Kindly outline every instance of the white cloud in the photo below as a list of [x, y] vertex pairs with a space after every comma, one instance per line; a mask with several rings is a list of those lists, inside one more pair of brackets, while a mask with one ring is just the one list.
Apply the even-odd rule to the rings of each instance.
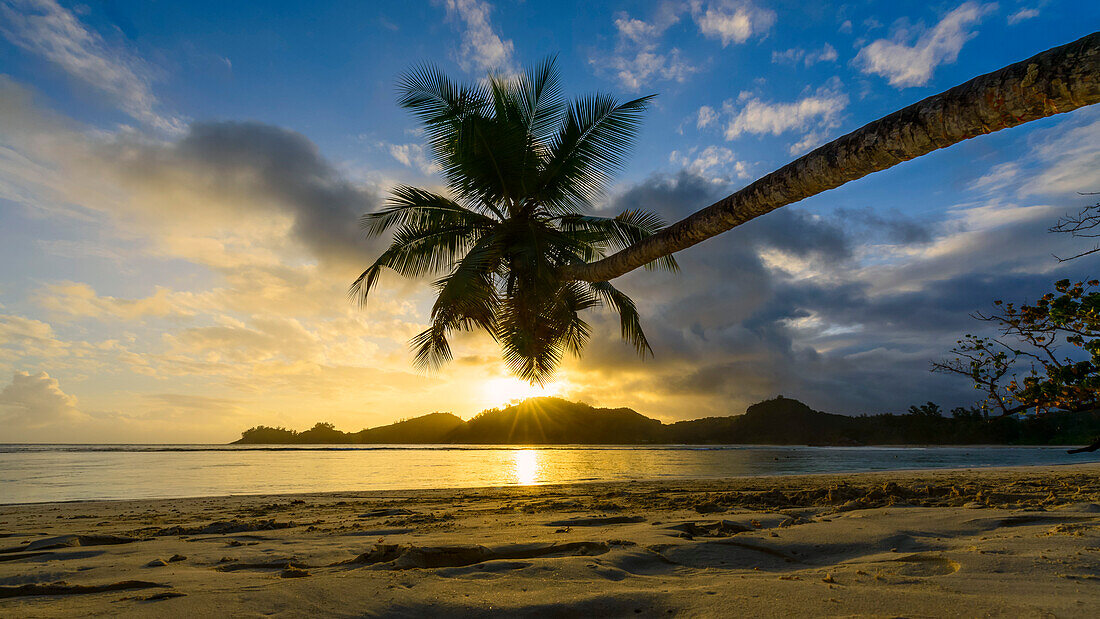
[[97, 33], [85, 27], [76, 16], [53, 0], [11, 0], [0, 4], [0, 32], [13, 44], [58, 66], [72, 78], [104, 94], [125, 113], [143, 124], [162, 131], [177, 133], [183, 131], [184, 123], [180, 118], [158, 112], [159, 103], [151, 88], [150, 69], [139, 59], [120, 49], [113, 48]]
[[820, 62], [831, 62], [837, 60], [838, 54], [835, 48], [826, 42], [821, 50], [813, 51], [807, 51], [801, 48], [793, 48], [782, 51], [773, 51], [772, 56], [772, 62], [779, 64], [797, 64], [801, 62], [808, 67]]
[[614, 54], [602, 53], [590, 60], [598, 72], [606, 69], [625, 88], [636, 91], [656, 81], [684, 82], [701, 68], [686, 58], [677, 47], [663, 48], [663, 38], [667, 30], [679, 22], [684, 14], [689, 14], [701, 34], [721, 41], [723, 48], [732, 43], [743, 43], [751, 37], [766, 35], [775, 21], [775, 12], [759, 8], [750, 2], [737, 0], [721, 0], [709, 2], [692, 0], [683, 2], [667, 1], [659, 4], [648, 21], [623, 13], [617, 14], [614, 22], [617, 32], [617, 41]]
[[705, 178], [714, 183], [730, 183], [734, 178], [747, 179], [750, 175], [747, 166], [743, 161], [737, 160], [734, 153], [729, 148], [712, 145], [702, 149], [694, 147], [683, 153], [679, 151], [671, 151], [669, 158], [670, 163], [681, 167], [688, 172]]
[[905, 43], [911, 37], [908, 29], [902, 28], [898, 30], [892, 40], [878, 39], [860, 50], [854, 62], [864, 73], [880, 75], [888, 79], [890, 85], [900, 88], [926, 85], [938, 65], [954, 62], [965, 43], [976, 35], [971, 27], [980, 22], [983, 16], [996, 9], [996, 4], [979, 4], [967, 1], [949, 13], [933, 29], [924, 31], [912, 45]]
[[750, 2], [727, 0], [705, 3], [698, 0], [692, 0], [691, 5], [691, 12], [700, 32], [705, 36], [721, 40], [723, 48], [732, 43], [745, 43], [752, 35], [762, 36], [766, 34], [775, 22], [776, 15], [774, 11], [758, 8]]
[[698, 111], [696, 126], [697, 128], [701, 129], [706, 127], [718, 120], [718, 114], [711, 106], [701, 106]]
[[1014, 25], [1021, 22], [1038, 16], [1040, 12], [1036, 9], [1030, 8], [1024, 8], [1012, 14], [1007, 19], [1007, 23], [1010, 25]]
[[638, 91], [644, 86], [658, 80], [682, 82], [698, 71], [697, 67], [683, 59], [680, 51], [676, 47], [664, 52], [660, 49], [661, 38], [666, 30], [679, 21], [678, 10], [671, 4], [662, 5], [654, 19], [648, 22], [622, 13], [616, 16], [615, 22], [618, 38], [615, 53], [607, 57], [593, 58], [590, 62], [599, 69], [607, 68], [622, 86], [632, 91]]
[[815, 140], [820, 139], [825, 132], [839, 125], [840, 116], [848, 103], [848, 96], [841, 91], [839, 80], [834, 78], [830, 83], [793, 102], [767, 102], [748, 92], [742, 92], [737, 101], [727, 100], [723, 105], [723, 112], [728, 118], [724, 131], [725, 138], [732, 141], [747, 133], [759, 135], [779, 135], [791, 131], [803, 131], [803, 136], [791, 149], [793, 153], [806, 148]]
[[821, 129], [806, 133], [800, 140], [789, 146], [789, 152], [792, 156], [804, 154], [824, 143], [828, 139], [830, 135], [828, 131]]
[[36, 428], [49, 425], [83, 421], [87, 417], [78, 410], [76, 398], [62, 391], [57, 380], [43, 372], [33, 375], [24, 371], [18, 371], [13, 374], [11, 383], [0, 392], [0, 415], [6, 424], [23, 428]]
[[1029, 158], [1040, 163], [1044, 168], [1029, 178], [1018, 189], [1019, 196], [1046, 195], [1066, 196], [1080, 193], [1100, 191], [1100, 146], [1100, 111], [1089, 109], [1077, 112], [1067, 128], [1060, 131], [1048, 131], [1039, 134], [1030, 145]]
[[440, 166], [427, 155], [424, 148], [420, 145], [415, 143], [397, 144], [382, 142], [380, 144], [393, 158], [407, 167], [414, 168], [418, 170], [425, 175], [432, 175], [440, 170]]
[[680, 51], [675, 48], [666, 53], [659, 53], [649, 50], [639, 50], [634, 53], [610, 57], [608, 65], [622, 86], [632, 91], [638, 91], [645, 85], [657, 80], [683, 82], [692, 74], [698, 72], [698, 68], [683, 59]]
[[462, 34], [462, 44], [457, 60], [464, 70], [483, 73], [497, 70], [507, 72], [514, 71], [512, 55], [514, 51], [513, 41], [503, 39], [493, 27], [489, 16], [493, 8], [491, 4], [477, 0], [446, 0], [447, 14], [457, 18], [465, 25]]
[[1014, 162], [1007, 162], [993, 166], [987, 173], [970, 183], [969, 189], [975, 191], [983, 191], [1004, 192], [1007, 185], [1017, 180], [1021, 172], [1018, 164]]

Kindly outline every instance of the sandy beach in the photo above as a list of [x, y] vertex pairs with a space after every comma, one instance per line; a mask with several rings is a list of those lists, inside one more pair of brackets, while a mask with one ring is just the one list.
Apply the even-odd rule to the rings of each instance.
[[188, 499], [34, 504], [0, 507], [0, 615], [25, 617], [101, 615], [366, 616], [486, 615], [573, 616], [1095, 616], [1100, 600], [1100, 464], [1071, 466], [570, 485], [455, 490], [218, 497]]

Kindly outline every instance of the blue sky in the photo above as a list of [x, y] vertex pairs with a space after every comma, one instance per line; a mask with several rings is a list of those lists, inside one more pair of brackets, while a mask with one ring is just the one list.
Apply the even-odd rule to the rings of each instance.
[[[634, 153], [598, 211], [646, 206], [674, 220], [864, 123], [976, 76], [1088, 34], [1100, 23], [1098, 5], [1085, 1], [771, 3], [734, 0], [601, 3], [447, 1], [386, 3], [69, 2], [2, 0], [0, 18], [0, 411], [12, 440], [85, 437], [89, 440], [223, 440], [255, 422], [305, 426], [323, 417], [351, 430], [437, 409], [468, 415], [528, 390], [508, 377], [488, 340], [462, 340], [456, 364], [431, 377], [414, 373], [404, 341], [427, 319], [428, 286], [391, 280], [382, 304], [363, 313], [345, 303], [342, 290], [378, 247], [356, 238], [355, 216], [377, 207], [393, 183], [440, 184], [412, 119], [394, 104], [395, 79], [418, 62], [434, 62], [458, 78], [477, 79], [491, 69], [508, 73], [553, 53], [573, 94], [606, 89], [624, 98], [657, 93]], [[965, 314], [987, 306], [994, 296], [1033, 298], [1057, 277], [1084, 275], [1095, 264], [1054, 262], [1050, 253], [1073, 253], [1073, 242], [1044, 233], [1058, 215], [1086, 204], [1076, 192], [1100, 190], [1100, 115], [1086, 109], [958, 145], [795, 205], [685, 252], [682, 275], [631, 274], [622, 282], [638, 299], [657, 357], [644, 363], [631, 358], [604, 317], [586, 358], [568, 364], [551, 392], [670, 419], [742, 412], [746, 404], [781, 392], [823, 409], [849, 413], [901, 410], [916, 401], [967, 404], [967, 386], [926, 371], [969, 326]]]

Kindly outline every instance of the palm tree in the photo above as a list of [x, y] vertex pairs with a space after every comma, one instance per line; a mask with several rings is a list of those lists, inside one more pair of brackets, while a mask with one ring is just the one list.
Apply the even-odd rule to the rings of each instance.
[[[400, 105], [412, 111], [422, 124], [451, 196], [407, 186], [396, 186], [383, 210], [365, 215], [362, 222], [369, 237], [393, 232], [392, 245], [351, 285], [350, 294], [364, 303], [384, 267], [408, 277], [434, 276], [438, 295], [431, 311], [431, 325], [412, 340], [417, 367], [435, 367], [452, 358], [447, 335], [456, 330], [483, 330], [498, 341], [509, 369], [523, 379], [541, 384], [551, 376], [567, 351], [578, 356], [591, 334], [581, 312], [604, 304], [618, 313], [622, 336], [643, 356], [651, 351], [632, 300], [607, 281], [570, 281], [556, 275], [564, 267], [583, 265], [646, 239], [664, 225], [655, 214], [629, 210], [609, 219], [585, 214], [624, 160], [651, 96], [620, 103], [607, 94], [595, 94], [564, 102], [553, 57], [518, 75], [508, 78], [492, 75], [483, 83], [456, 85], [436, 67], [426, 66], [411, 72], [399, 81]], [[647, 262], [650, 268], [677, 269], [673, 258], [666, 256]]]

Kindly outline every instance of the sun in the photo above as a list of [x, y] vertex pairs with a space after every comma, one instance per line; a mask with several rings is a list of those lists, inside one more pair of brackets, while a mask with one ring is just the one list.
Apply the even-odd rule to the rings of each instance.
[[482, 384], [483, 404], [488, 407], [497, 407], [506, 405], [517, 400], [523, 400], [529, 398], [556, 395], [560, 387], [556, 382], [540, 387], [512, 377], [504, 377], [487, 380]]

